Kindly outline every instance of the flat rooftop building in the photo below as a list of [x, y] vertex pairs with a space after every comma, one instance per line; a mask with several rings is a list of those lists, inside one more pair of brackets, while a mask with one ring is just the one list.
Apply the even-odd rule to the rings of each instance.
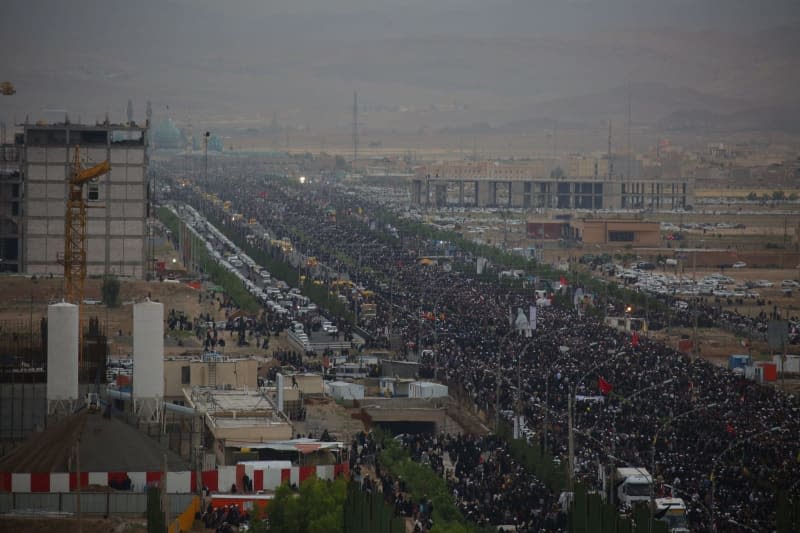
[[[111, 172], [83, 186], [89, 204], [87, 230], [87, 275], [111, 274], [142, 279], [147, 271], [146, 222], [148, 197], [147, 184], [147, 125], [102, 123], [94, 125], [65, 123], [24, 124], [22, 133], [16, 134], [14, 145], [4, 150], [3, 160], [13, 159], [19, 170], [17, 174], [7, 169], [2, 174], [9, 187], [3, 186], [0, 204], [1, 229], [4, 246], [0, 251], [7, 270], [36, 274], [63, 274], [63, 266], [57, 261], [64, 251], [64, 221], [69, 178], [76, 145], [79, 149], [82, 166], [89, 167], [108, 160], [111, 166]], [[5, 161], [6, 168], [12, 161]]]
[[235, 455], [246, 445], [292, 439], [292, 425], [267, 396], [259, 390], [243, 389], [187, 388], [184, 391], [186, 406], [193, 408], [204, 414], [207, 434], [213, 439], [213, 449], [216, 455], [218, 465], [235, 464]]

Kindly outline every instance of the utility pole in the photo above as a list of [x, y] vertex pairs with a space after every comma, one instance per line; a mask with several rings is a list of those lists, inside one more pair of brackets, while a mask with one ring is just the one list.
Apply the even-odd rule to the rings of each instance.
[[167, 478], [168, 474], [167, 457], [166, 452], [163, 456], [163, 467], [162, 490], [162, 504], [164, 513], [165, 521], [165, 525], [168, 531], [169, 530], [170, 518], [169, 508], [168, 493]]
[[[693, 337], [693, 341], [692, 345], [693, 355], [695, 359], [699, 356], [698, 335], [698, 305], [699, 295], [694, 295], [694, 310]], [[697, 248], [693, 252], [693, 285], [696, 289], [696, 262]]]
[[204, 184], [207, 189], [208, 187], [208, 144], [210, 135], [210, 131], [206, 131], [203, 138], [204, 140]]
[[355, 165], [358, 157], [358, 144], [359, 140], [358, 133], [358, 112], [357, 91], [354, 91], [353, 106], [353, 134], [352, 132], [353, 140], [353, 161]]
[[631, 91], [631, 85], [630, 80], [628, 84], [627, 117], [627, 147], [626, 170], [626, 179], [630, 180], [632, 151], [631, 150], [631, 102], [632, 98]]
[[77, 517], [78, 533], [82, 533], [82, 523], [81, 500], [81, 479], [80, 456], [80, 436], [76, 442], [75, 446], [77, 482], [76, 487], [77, 487], [76, 494], [76, 511]]
[[608, 142], [607, 151], [607, 164], [608, 162], [607, 177], [608, 181], [612, 180], [613, 174], [613, 167], [611, 149], [612, 151], [612, 123], [609, 118], [607, 144]]

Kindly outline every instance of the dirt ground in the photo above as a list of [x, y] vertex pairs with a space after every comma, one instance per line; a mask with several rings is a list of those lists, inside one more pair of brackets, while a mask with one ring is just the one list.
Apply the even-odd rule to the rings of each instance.
[[[96, 316], [102, 325], [107, 325], [111, 355], [115, 357], [128, 357], [132, 352], [133, 304], [147, 298], [164, 303], [166, 315], [173, 309], [191, 318], [209, 313], [214, 321], [224, 320], [225, 312], [219, 305], [222, 295], [209, 300], [207, 290], [196, 290], [183, 283], [168, 283], [156, 281], [120, 280], [120, 299], [122, 303], [118, 308], [109, 308], [101, 304], [83, 305], [83, 321]], [[62, 291], [62, 280], [58, 278], [42, 278], [34, 279], [22, 276], [5, 276], [0, 281], [4, 296], [0, 302], [0, 324], [8, 328], [26, 326], [32, 318], [35, 327], [42, 316], [46, 317], [48, 304], [57, 302]], [[190, 331], [166, 331], [165, 355], [177, 355], [202, 351], [202, 345]], [[226, 344], [225, 353], [229, 355], [270, 355], [273, 351], [288, 348], [288, 343], [283, 333], [279, 338], [271, 337], [269, 351], [258, 349], [254, 346], [237, 347], [232, 341]], [[101, 300], [102, 279], [87, 279], [85, 293], [87, 299]], [[205, 289], [211, 285], [205, 282]], [[201, 293], [203, 297], [202, 303], [199, 298]]]
[[308, 398], [305, 403], [306, 413], [306, 420], [293, 422], [295, 433], [307, 435], [311, 431], [316, 438], [320, 436], [326, 428], [331, 436], [339, 441], [349, 443], [355, 434], [365, 429], [362, 420], [350, 416], [360, 412], [360, 408], [356, 409], [346, 408], [329, 398], [319, 399]]

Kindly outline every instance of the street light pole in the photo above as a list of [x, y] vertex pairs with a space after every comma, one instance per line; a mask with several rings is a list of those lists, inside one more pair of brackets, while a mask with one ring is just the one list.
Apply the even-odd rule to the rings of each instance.
[[495, 428], [496, 432], [499, 431], [500, 425], [501, 386], [501, 375], [503, 351], [506, 345], [507, 339], [516, 331], [512, 328], [502, 338], [498, 346], [498, 353], [495, 382], [496, 401], [495, 406]]
[[533, 344], [536, 341], [532, 340], [524, 345], [524, 347], [518, 352], [516, 364], [517, 384], [515, 408], [515, 416], [516, 420], [515, 425], [516, 431], [515, 438], [520, 438], [521, 432], [522, 405], [521, 390], [521, 361], [522, 357]]
[[[650, 472], [651, 476], [655, 476], [655, 455], [657, 442], [661, 431], [672, 424], [676, 420], [700, 411], [716, 407], [719, 403], [712, 403], [684, 412], [669, 419], [658, 428], [653, 438], [651, 452], [651, 467]], [[652, 533], [652, 527], [654, 508], [654, 502], [655, 498], [654, 489], [654, 483], [651, 481], [650, 508], [650, 512], [649, 533]]]
[[435, 301], [433, 309], [434, 317], [434, 379], [436, 379], [438, 372], [438, 363], [439, 341], [438, 333], [439, 329], [439, 304], [443, 297], [451, 293], [455, 289], [459, 287], [455, 285], [441, 292]]
[[574, 491], [575, 454], [574, 449], [574, 417], [575, 397], [577, 390], [577, 386], [589, 375], [602, 366], [613, 361], [618, 357], [628, 352], [621, 350], [606, 360], [595, 365], [576, 381], [569, 386], [568, 407], [568, 462], [570, 490]]
[[760, 432], [751, 435], [735, 441], [728, 446], [724, 451], [717, 456], [712, 465], [710, 475], [712, 483], [710, 508], [711, 526], [713, 532], [717, 531], [715, 519], [715, 498], [716, 480], [715, 471], [720, 460], [729, 452], [739, 445], [746, 443], [765, 434], [781, 430], [781, 427], [776, 426]]

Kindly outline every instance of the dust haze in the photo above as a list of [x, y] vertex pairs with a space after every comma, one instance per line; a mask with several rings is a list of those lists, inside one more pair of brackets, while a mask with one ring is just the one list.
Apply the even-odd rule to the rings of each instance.
[[48, 118], [64, 109], [74, 121], [94, 122], [108, 113], [112, 120], [124, 120], [127, 99], [134, 99], [136, 117], [143, 121], [145, 102], [151, 100], [155, 114], [168, 114], [179, 122], [257, 131], [275, 121], [302, 131], [350, 131], [353, 90], [358, 90], [364, 128], [401, 134], [435, 131], [465, 135], [486, 129], [511, 134], [551, 127], [555, 123], [592, 128], [625, 116], [630, 101], [633, 126], [664, 129], [797, 132], [800, 114], [796, 90], [800, 83], [800, 4], [792, 0], [759, 1], [695, 0], [499, 0], [491, 2], [472, 0], [305, 0], [288, 2], [171, 0], [105, 1], [6, 0], [0, 20], [0, 43], [4, 52], [0, 77], [14, 82], [18, 94], [0, 101], [0, 118], [7, 122]]

